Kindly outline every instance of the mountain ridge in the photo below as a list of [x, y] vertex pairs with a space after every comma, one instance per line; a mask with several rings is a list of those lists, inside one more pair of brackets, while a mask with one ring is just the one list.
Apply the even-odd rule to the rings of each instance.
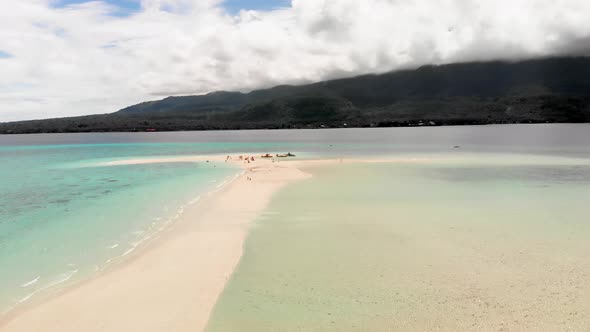
[[590, 122], [590, 57], [551, 57], [512, 62], [494, 61], [431, 65], [380, 74], [370, 74], [300, 85], [281, 85], [266, 89], [255, 90], [247, 93], [224, 91], [218, 91], [196, 96], [174, 96], [129, 106], [114, 113], [66, 118], [0, 123], [0, 133], [116, 131], [237, 129], [410, 126], [509, 123]]

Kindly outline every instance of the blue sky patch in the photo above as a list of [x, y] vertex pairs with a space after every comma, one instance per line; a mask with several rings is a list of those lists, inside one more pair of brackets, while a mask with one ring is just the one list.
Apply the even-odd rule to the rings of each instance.
[[11, 58], [13, 57], [12, 54], [9, 53], [4, 51], [0, 50], [0, 59]]
[[241, 9], [250, 10], [271, 10], [280, 8], [289, 7], [291, 2], [290, 0], [228, 0], [224, 1], [223, 6], [229, 13], [234, 14], [238, 13]]
[[[291, 2], [290, 0], [225, 0], [221, 5], [231, 14], [237, 14], [241, 9], [250, 10], [271, 10], [279, 8], [289, 7]], [[120, 10], [112, 14], [120, 16], [129, 15], [141, 9], [141, 0], [101, 0], [107, 3], [118, 7]], [[89, 0], [58, 0], [54, 5], [55, 7], [62, 8], [74, 4], [79, 4], [91, 1]]]
[[[140, 0], [102, 0], [103, 2], [120, 7], [120, 8], [130, 10], [139, 10], [141, 7]], [[74, 4], [78, 4], [82, 3], [91, 2], [91, 0], [59, 0], [56, 4], [57, 7], [63, 7]]]
[[[141, 9], [141, 5], [140, 0], [101, 0], [104, 2], [111, 5], [115, 6], [119, 9], [111, 14], [114, 16], [126, 16], [138, 11]], [[58, 0], [54, 6], [60, 8], [65, 7], [69, 5], [85, 3], [92, 0]]]

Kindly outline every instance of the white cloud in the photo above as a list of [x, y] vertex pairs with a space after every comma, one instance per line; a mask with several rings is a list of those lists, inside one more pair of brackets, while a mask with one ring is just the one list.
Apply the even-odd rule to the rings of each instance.
[[305, 82], [370, 72], [380, 72], [430, 63], [445, 63], [464, 60], [509, 59], [590, 50], [579, 44], [590, 42], [590, 0], [438, 0], [293, 0], [291, 8], [272, 11], [243, 11], [232, 17], [222, 9], [220, 0], [143, 0], [141, 11], [126, 17], [111, 16], [114, 7], [99, 1], [59, 8], [51, 5], [51, 0], [0, 0], [0, 50], [13, 56], [0, 59], [0, 121], [112, 112], [136, 102], [173, 95], [199, 94], [217, 90], [248, 90], [280, 84]]

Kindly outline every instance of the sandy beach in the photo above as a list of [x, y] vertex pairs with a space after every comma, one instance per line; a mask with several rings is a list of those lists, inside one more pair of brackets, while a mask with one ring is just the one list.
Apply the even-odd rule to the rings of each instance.
[[[180, 219], [147, 243], [97, 276], [22, 306], [0, 321], [0, 331], [57, 331], [62, 332], [85, 331], [291, 331], [456, 330], [580, 330], [587, 325], [589, 288], [582, 282], [590, 269], [586, 256], [588, 230], [579, 217], [586, 205], [587, 186], [564, 186], [563, 182], [580, 176], [561, 165], [587, 166], [587, 159], [534, 156], [469, 155], [453, 154], [445, 158], [413, 156], [333, 159], [259, 158], [249, 162], [221, 155], [144, 158], [110, 161], [99, 166], [159, 163], [233, 163], [242, 169], [240, 175], [185, 209]], [[490, 182], [489, 174], [505, 176], [511, 182]], [[534, 209], [522, 209], [523, 202], [536, 204]], [[318, 176], [312, 181], [299, 181], [312, 177], [306, 171]], [[291, 213], [296, 200], [298, 213]], [[555, 180], [547, 180], [547, 169]]]
[[[95, 331], [199, 331], [203, 329], [218, 297], [240, 259], [249, 225], [267, 205], [272, 195], [288, 183], [304, 179], [310, 176], [296, 168], [294, 163], [284, 162], [278, 163], [259, 158], [248, 164], [234, 156], [231, 161], [243, 167], [244, 172], [233, 181], [186, 210], [180, 220], [166, 230], [155, 239], [115, 267], [90, 280], [65, 290], [42, 301], [17, 310], [0, 322], [0, 331], [58, 331], [62, 332]], [[116, 162], [111, 165], [121, 165], [126, 163], [224, 161], [224, 156], [209, 157], [188, 157], [144, 160], [140, 159]]]

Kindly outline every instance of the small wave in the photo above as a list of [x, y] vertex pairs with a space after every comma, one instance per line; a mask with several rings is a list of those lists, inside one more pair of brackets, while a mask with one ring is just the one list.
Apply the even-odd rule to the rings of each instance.
[[78, 269], [69, 271], [63, 273], [56, 278], [56, 279], [31, 293], [25, 296], [18, 301], [18, 303], [22, 303], [28, 300], [32, 297], [40, 292], [47, 290], [58, 285], [66, 282], [71, 279], [73, 275], [75, 275], [78, 271]]
[[216, 189], [208, 192], [207, 195], [210, 196], [218, 192], [224, 187], [227, 185], [232, 183], [241, 176], [246, 173], [246, 171], [242, 171], [229, 180], [226, 180], [216, 186]]
[[198, 202], [201, 198], [201, 196], [197, 196], [196, 198], [188, 202], [189, 205], [192, 205]]
[[52, 282], [45, 287], [43, 289], [55, 286], [65, 282], [69, 280], [74, 275], [78, 272], [78, 269], [69, 271], [63, 273], [57, 278]]
[[20, 285], [21, 288], [25, 288], [35, 284], [40, 280], [40, 276], [37, 276], [37, 277], [32, 280], [31, 280]]
[[136, 246], [134, 246], [130, 248], [124, 252], [121, 256], [126, 256], [128, 255], [136, 249]]
[[33, 292], [29, 294], [19, 300], [18, 303], [22, 303], [28, 300], [36, 294], [37, 294], [37, 292]]
[[[161, 232], [165, 230], [169, 225], [180, 218], [184, 213], [186, 207], [195, 204], [201, 200], [202, 196], [200, 195], [184, 204], [178, 207], [174, 216], [164, 219], [160, 217], [155, 217], [151, 219], [152, 221], [145, 230], [136, 230], [129, 233], [138, 239], [137, 240], [129, 243], [128, 249], [118, 256], [112, 257], [106, 260], [104, 264], [107, 265], [119, 259], [129, 255], [141, 245], [157, 236]], [[233, 182], [246, 172], [242, 171], [231, 178], [231, 179], [224, 181], [213, 190], [208, 193], [210, 194], [221, 190], [221, 187]], [[113, 249], [120, 246], [119, 243], [109, 247], [109, 248]], [[167, 206], [163, 206], [163, 211], [168, 211], [171, 209]], [[96, 267], [97, 271], [101, 269], [100, 267]]]
[[[184, 213], [187, 206], [195, 204], [201, 200], [203, 196], [199, 195], [178, 208], [175, 215], [171, 218], [164, 219], [160, 217], [156, 217], [152, 219], [153, 223], [150, 225], [148, 230], [138, 230], [131, 232], [134, 236], [141, 237], [138, 241], [132, 242], [127, 250], [120, 255], [106, 260], [105, 266], [120, 258], [129, 255], [145, 242], [155, 237], [158, 233], [162, 231], [169, 225], [181, 217]], [[23, 303], [39, 293], [47, 290], [69, 281], [79, 270], [75, 269], [61, 274], [52, 281], [39, 287], [29, 294], [18, 300], [18, 303]], [[207, 194], [215, 193], [219, 191], [224, 187], [236, 180], [246, 172], [242, 171], [229, 179], [217, 184], [213, 190]], [[21, 287], [25, 288], [39, 283], [41, 278], [39, 277], [22, 284]], [[102, 264], [94, 266], [94, 271], [97, 272], [103, 269]], [[107, 247], [110, 249], [118, 248], [122, 245], [117, 243]], [[168, 206], [164, 206], [163, 210], [168, 212], [172, 209]], [[69, 264], [70, 268], [76, 266], [75, 264]]]

